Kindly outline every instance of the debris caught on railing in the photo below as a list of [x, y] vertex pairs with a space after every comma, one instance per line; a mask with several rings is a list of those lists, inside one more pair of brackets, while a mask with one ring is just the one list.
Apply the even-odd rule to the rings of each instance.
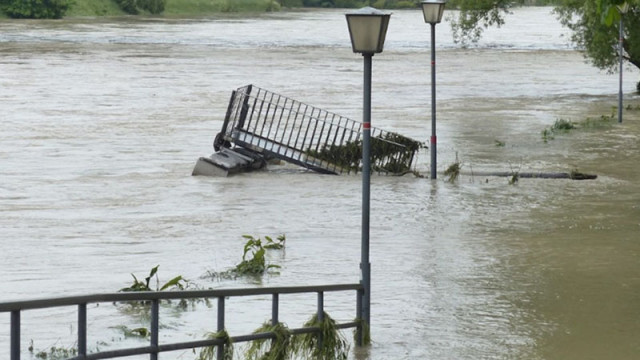
[[[357, 173], [361, 171], [362, 145], [362, 123], [350, 119], [257, 87], [251, 84], [233, 91], [222, 127], [222, 131], [216, 135], [214, 142], [215, 153], [208, 157], [201, 157], [194, 168], [193, 175], [226, 176], [234, 173], [251, 171], [265, 167], [269, 159], [279, 159], [320, 173], [331, 174]], [[417, 141], [401, 135], [371, 127], [371, 171], [383, 174], [404, 174], [411, 171], [416, 152], [425, 145]]]

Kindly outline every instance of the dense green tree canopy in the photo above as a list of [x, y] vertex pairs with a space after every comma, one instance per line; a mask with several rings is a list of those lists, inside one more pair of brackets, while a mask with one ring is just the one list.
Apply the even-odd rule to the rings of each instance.
[[613, 70], [617, 66], [620, 18], [622, 15], [623, 27], [623, 57], [632, 64], [640, 68], [640, 9], [638, 0], [626, 0], [627, 11], [623, 14], [620, 13], [619, 8], [624, 9], [625, 1], [619, 0], [564, 0], [561, 4], [556, 7], [556, 11], [562, 23], [573, 31], [572, 39], [584, 52], [594, 65], [603, 69]]
[[[618, 45], [619, 21], [621, 15], [624, 23], [623, 44], [624, 48], [623, 55], [628, 62], [640, 68], [640, 0], [554, 0], [555, 12], [562, 24], [572, 30], [572, 40], [591, 62], [599, 68], [613, 71], [618, 63]], [[480, 37], [484, 29], [490, 26], [499, 26], [504, 24], [504, 17], [512, 6], [525, 3], [525, 0], [515, 2], [507, 0], [452, 0], [450, 5], [457, 6], [460, 10], [459, 17], [453, 20], [453, 28], [455, 40], [460, 43], [465, 44], [476, 42]], [[619, 8], [625, 8], [626, 3], [626, 13], [620, 14]]]

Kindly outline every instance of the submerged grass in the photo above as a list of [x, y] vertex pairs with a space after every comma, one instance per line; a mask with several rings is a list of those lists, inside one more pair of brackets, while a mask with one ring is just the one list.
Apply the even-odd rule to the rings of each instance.
[[317, 313], [312, 316], [304, 325], [304, 327], [316, 327], [320, 328], [322, 341], [320, 343], [318, 335], [314, 333], [309, 333], [296, 336], [295, 347], [295, 353], [302, 358], [324, 360], [347, 360], [349, 349], [349, 345], [336, 327], [336, 322], [324, 311], [322, 320], [319, 319]]
[[578, 122], [574, 122], [563, 119], [557, 119], [551, 127], [544, 129], [541, 133], [543, 141], [546, 143], [550, 140], [555, 139], [555, 136], [559, 134], [565, 134], [573, 130], [596, 130], [610, 128], [616, 122], [616, 118], [612, 115], [603, 115], [596, 118], [588, 117], [582, 121]]
[[250, 360], [283, 360], [290, 359], [294, 353], [296, 348], [292, 341], [292, 336], [287, 326], [282, 323], [278, 323], [274, 325], [269, 323], [265, 323], [259, 328], [254, 331], [254, 334], [270, 332], [275, 333], [275, 338], [261, 339], [252, 341], [246, 351], [245, 355], [245, 359]]
[[[232, 360], [234, 353], [234, 346], [229, 335], [226, 330], [223, 330], [218, 332], [211, 332], [206, 334], [206, 337], [208, 340], [221, 339], [225, 341], [224, 347], [223, 360]], [[217, 351], [217, 346], [209, 346], [201, 349], [196, 360], [212, 360], [216, 359]]]
[[293, 335], [287, 326], [282, 323], [272, 324], [267, 322], [253, 332], [254, 334], [263, 333], [273, 333], [275, 338], [261, 339], [252, 341], [246, 350], [243, 358], [250, 360], [278, 360], [301, 359], [330, 360], [344, 360], [348, 359], [349, 345], [336, 327], [336, 322], [325, 312], [321, 321], [316, 313], [304, 324], [304, 328], [320, 328], [320, 333], [309, 333]]
[[615, 119], [613, 115], [609, 116], [603, 115], [598, 118], [587, 118], [578, 125], [582, 129], [596, 130], [599, 129], [611, 128], [617, 120]]
[[448, 167], [444, 172], [444, 175], [447, 177], [446, 181], [450, 183], [455, 183], [455, 182], [458, 178], [460, 174], [461, 167], [462, 167], [461, 163], [458, 159], [458, 155], [456, 152], [456, 158], [455, 162]]

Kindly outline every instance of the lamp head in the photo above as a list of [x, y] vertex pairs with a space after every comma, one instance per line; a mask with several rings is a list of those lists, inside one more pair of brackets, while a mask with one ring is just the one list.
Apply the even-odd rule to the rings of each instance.
[[436, 24], [441, 22], [442, 16], [445, 8], [446, 0], [427, 0], [421, 2], [424, 18], [425, 22], [431, 24]]
[[381, 11], [371, 7], [365, 7], [345, 14], [348, 25], [353, 51], [357, 53], [369, 54], [373, 54], [382, 52], [391, 13]]

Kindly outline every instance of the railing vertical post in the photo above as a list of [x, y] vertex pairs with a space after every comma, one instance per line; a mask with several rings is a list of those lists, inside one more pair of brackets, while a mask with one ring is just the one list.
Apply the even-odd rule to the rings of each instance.
[[150, 359], [153, 360], [158, 360], [159, 331], [159, 299], [152, 300], [151, 315], [151, 333], [150, 344], [151, 348]]
[[356, 329], [356, 346], [364, 346], [364, 336], [363, 338], [364, 332], [363, 327], [362, 310], [363, 290], [360, 288], [357, 292], [356, 307], [356, 318], [358, 322]]
[[[321, 327], [323, 323], [324, 319], [324, 293], [321, 291], [317, 293], [317, 320]], [[318, 334], [318, 347], [320, 350], [323, 346], [323, 333], [321, 330]]]
[[273, 295], [272, 293], [272, 321], [271, 321], [273, 326], [277, 325], [279, 321], [279, 295], [278, 293], [274, 293]]
[[[224, 296], [218, 297], [217, 318], [217, 331], [220, 332], [225, 329], [225, 300]], [[224, 360], [224, 350], [225, 344], [221, 344], [217, 346], [217, 360]]]
[[11, 352], [11, 360], [20, 360], [20, 331], [21, 333], [20, 326], [20, 310], [12, 310], [11, 313], [11, 335], [10, 339], [11, 345], [10, 344]]
[[78, 351], [78, 357], [81, 359], [85, 359], [87, 352], [87, 303], [83, 303], [78, 305], [78, 331], [77, 335], [78, 337], [77, 341]]

